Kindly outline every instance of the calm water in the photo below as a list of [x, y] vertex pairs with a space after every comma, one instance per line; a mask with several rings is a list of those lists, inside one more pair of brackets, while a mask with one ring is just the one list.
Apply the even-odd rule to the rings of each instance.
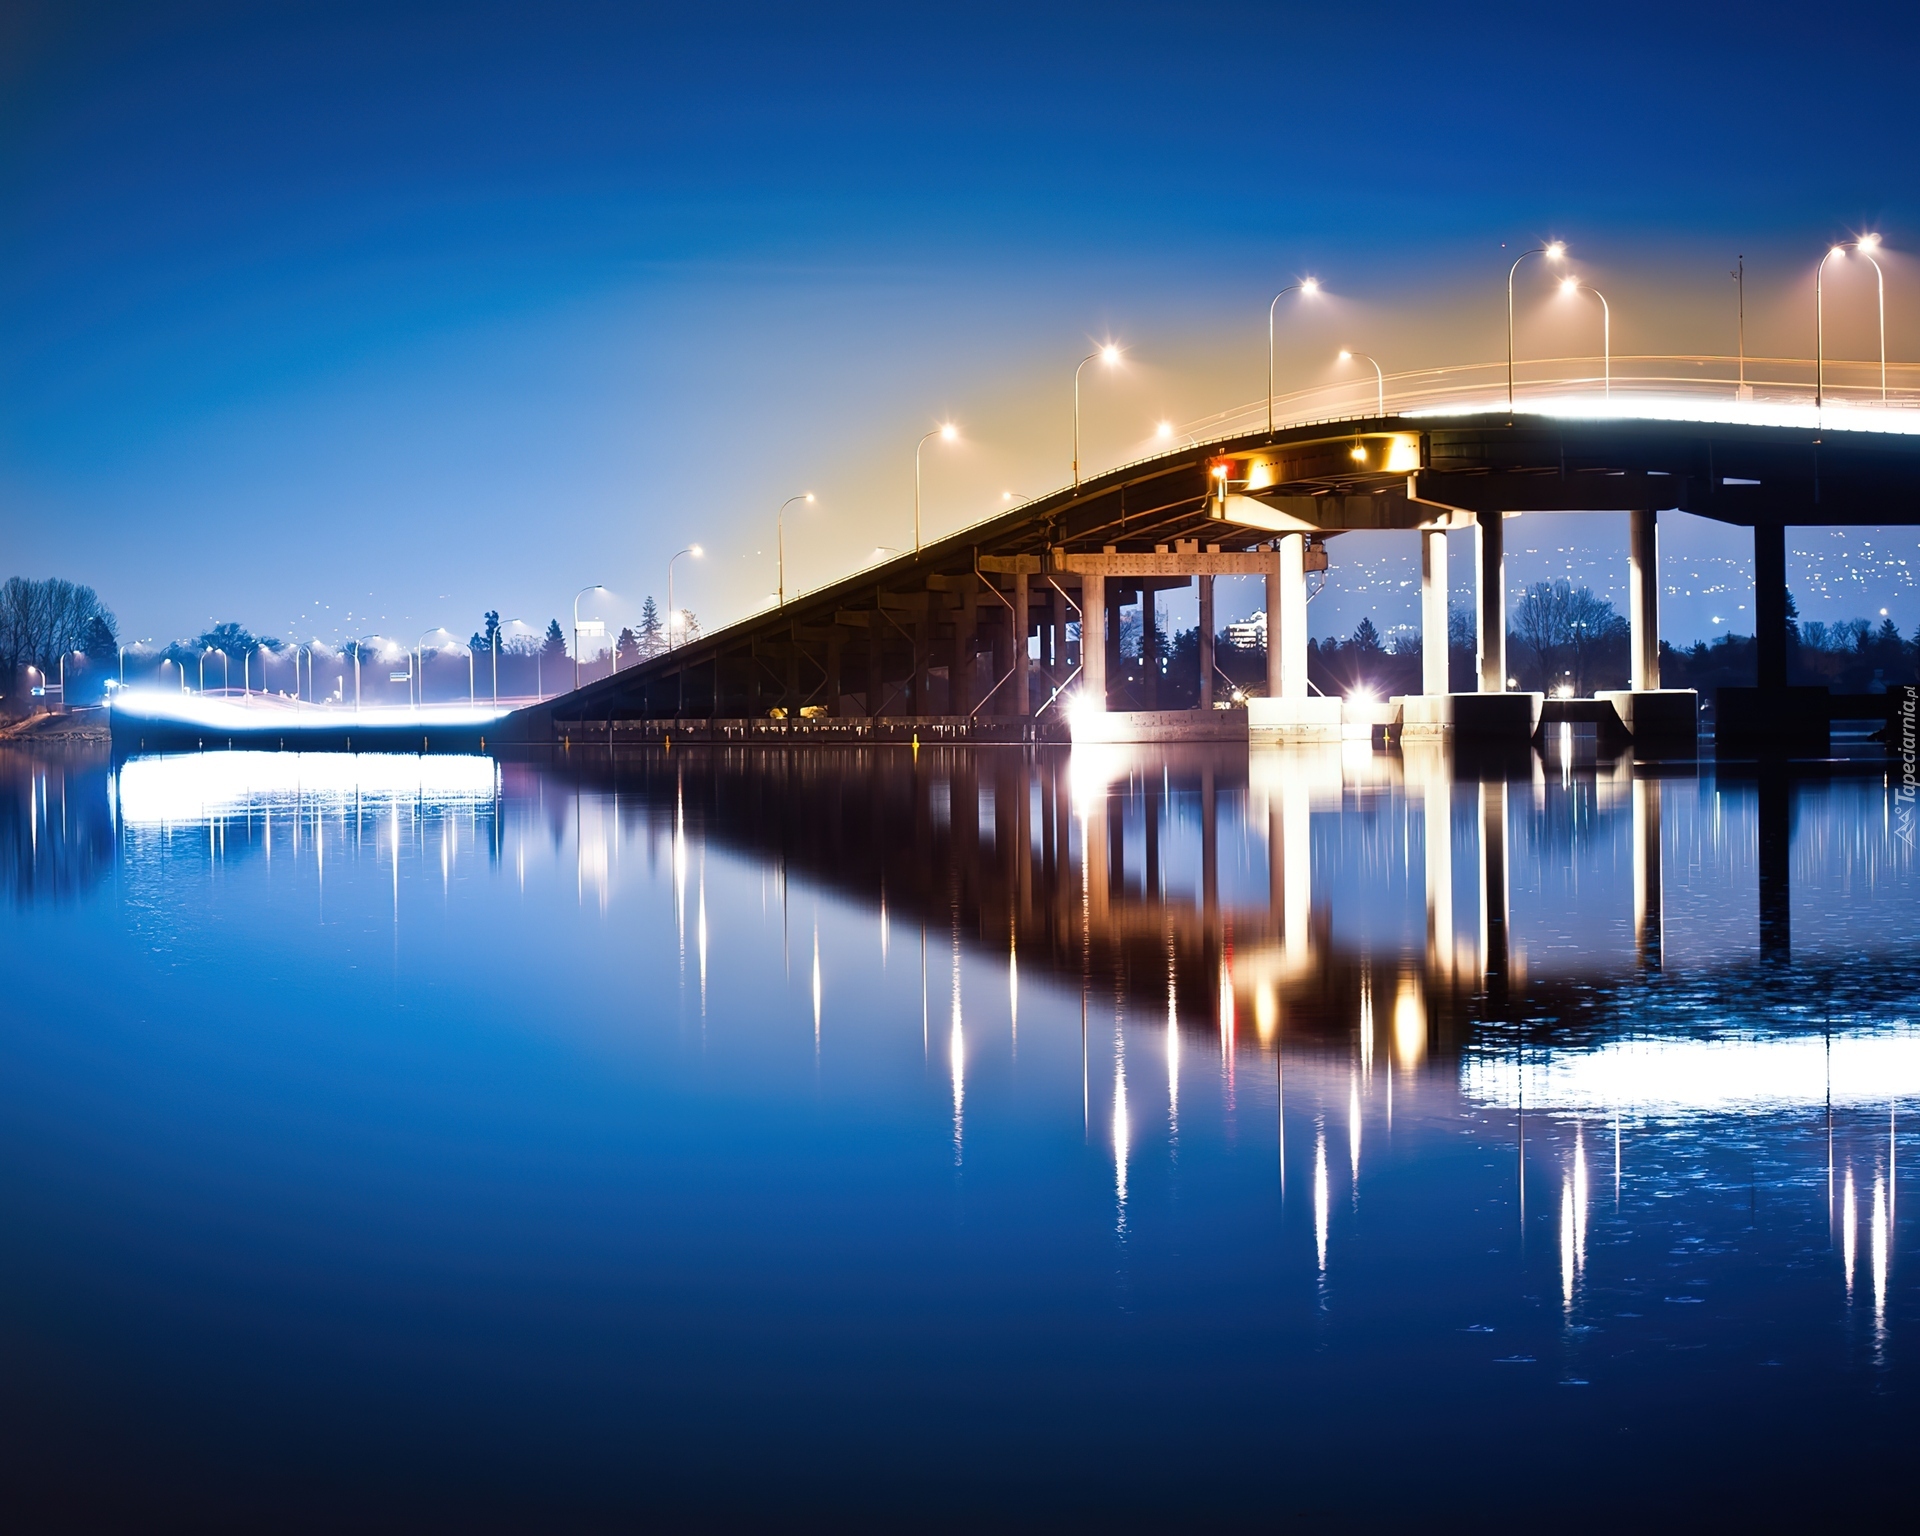
[[635, 1528], [784, 1513], [830, 1523], [1377, 1526], [1466, 1512], [1571, 1525], [1859, 1511], [1894, 1489], [1917, 1421], [1920, 882], [1880, 771], [1741, 778], [1552, 757], [1488, 783], [1413, 757], [980, 751], [560, 759], [262, 755], [0, 758], [0, 937], [9, 982], [0, 1038], [0, 1493], [15, 1528]]

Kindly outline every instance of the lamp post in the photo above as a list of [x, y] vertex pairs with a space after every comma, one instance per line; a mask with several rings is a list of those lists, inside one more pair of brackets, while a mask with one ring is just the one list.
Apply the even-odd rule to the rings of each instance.
[[1880, 244], [1879, 234], [1869, 233], [1854, 241], [1834, 244], [1822, 258], [1816, 270], [1816, 411], [1824, 408], [1824, 313], [1823, 282], [1825, 264], [1835, 255], [1844, 255], [1848, 249], [1857, 249], [1875, 268], [1877, 280], [1879, 334], [1880, 388], [1882, 405], [1887, 402], [1887, 388], [1884, 301], [1884, 273], [1872, 253]]
[[[923, 435], [916, 444], [915, 455], [914, 549], [917, 558], [920, 552], [922, 543], [922, 518], [921, 505], [922, 489], [921, 450], [926, 441], [936, 436], [947, 442], [955, 441], [958, 436], [957, 428], [949, 422]], [[1076, 435], [1077, 431], [1077, 396], [1076, 392]]]
[[[780, 507], [777, 513], [777, 572], [778, 606], [784, 607], [784, 541], [783, 522], [785, 506], [798, 502], [813, 503], [815, 499], [814, 493], [808, 492], [789, 497]], [[916, 508], [918, 488], [918, 469], [916, 456]]]
[[1080, 417], [1080, 374], [1087, 363], [1099, 359], [1110, 367], [1117, 366], [1121, 357], [1121, 349], [1116, 345], [1109, 343], [1083, 359], [1076, 368], [1074, 376], [1073, 465], [1073, 484], [1076, 491], [1080, 483], [1079, 439]]
[[203, 650], [200, 659], [201, 692], [204, 692], [204, 659], [207, 654], [220, 654], [223, 663], [222, 690], [226, 692], [230, 683], [230, 665], [228, 655], [223, 649], [216, 647], [208, 647]]
[[590, 592], [606, 590], [602, 584], [595, 583], [582, 588], [575, 596], [573, 603], [574, 627], [574, 686], [576, 691], [579, 686], [579, 649], [579, 622], [578, 607], [580, 597]]
[[[121, 685], [125, 687], [125, 659], [126, 651], [130, 648], [128, 644], [122, 644], [118, 647], [119, 653], [119, 678]], [[131, 646], [140, 646], [150, 643], [151, 637], [131, 642]]]
[[1515, 399], [1514, 364], [1514, 279], [1519, 264], [1529, 256], [1540, 255], [1551, 261], [1559, 261], [1565, 254], [1565, 242], [1555, 241], [1521, 253], [1510, 267], [1507, 283], [1507, 401], [1510, 412], [1514, 407]]
[[436, 626], [423, 632], [416, 643], [415, 654], [415, 670], [418, 680], [418, 696], [416, 707], [424, 704], [424, 641], [430, 635], [446, 632], [443, 626]]
[[1367, 354], [1359, 354], [1344, 349], [1338, 355], [1341, 362], [1350, 361], [1357, 357], [1371, 364], [1376, 374], [1377, 402], [1377, 415], [1384, 417], [1384, 378], [1379, 361]]
[[674, 567], [680, 557], [690, 555], [696, 559], [703, 556], [703, 548], [696, 544], [679, 551], [670, 559], [668, 577], [669, 606], [668, 621], [668, 650], [676, 649], [678, 643], [675, 638], [676, 628], [679, 621], [679, 611], [675, 605], [674, 590]]
[[1279, 299], [1289, 293], [1298, 291], [1307, 297], [1317, 295], [1321, 288], [1316, 279], [1308, 278], [1283, 288], [1274, 297], [1269, 306], [1269, 338], [1267, 376], [1267, 422], [1269, 437], [1274, 433], [1274, 408], [1275, 315]]
[[[1587, 285], [1585, 291], [1591, 292], [1600, 301], [1603, 312], [1603, 394], [1610, 399], [1610, 307], [1603, 293]], [[1570, 276], [1562, 279], [1561, 286], [1562, 293], [1571, 296], [1576, 295], [1584, 288], [1579, 279]]]

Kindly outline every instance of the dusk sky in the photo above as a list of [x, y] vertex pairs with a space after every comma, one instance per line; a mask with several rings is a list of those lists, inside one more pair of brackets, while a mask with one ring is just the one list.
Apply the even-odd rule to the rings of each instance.
[[[1281, 387], [1332, 380], [1343, 345], [1402, 368], [1501, 356], [1505, 265], [1523, 245], [1558, 236], [1613, 302], [1615, 354], [1733, 352], [1733, 259], [1747, 258], [1749, 353], [1810, 355], [1812, 266], [1829, 241], [1872, 229], [1886, 235], [1889, 354], [1920, 359], [1920, 213], [1911, 94], [1920, 48], [1914, 8], [1768, 6], [1446, 7], [752, 7], [57, 4], [0, 11], [0, 488], [7, 573], [94, 584], [131, 637], [192, 635], [217, 618], [287, 638], [472, 631], [485, 608], [544, 625], [589, 581], [613, 588], [605, 617], [629, 622], [689, 542], [710, 558], [679, 563], [679, 596], [712, 628], [773, 591], [773, 510], [795, 492], [819, 495], [788, 519], [788, 588], [819, 585], [912, 538], [913, 442], [950, 417], [965, 440], [926, 448], [926, 528], [935, 535], [1068, 479], [1072, 371], [1092, 340], [1125, 344], [1125, 369], [1087, 382], [1083, 458], [1095, 470], [1144, 452], [1157, 419], [1190, 422], [1262, 394], [1267, 299], [1305, 272], [1331, 294], [1282, 330]], [[1795, 559], [1803, 612], [1920, 622], [1915, 532], [1817, 534], [1822, 564]], [[1335, 541], [1332, 597], [1315, 606], [1315, 632], [1412, 617], [1413, 538]], [[1526, 519], [1511, 540], [1517, 581], [1563, 567], [1624, 593], [1624, 519]], [[1522, 352], [1593, 351], [1592, 324], [1536, 275], [1522, 293]], [[1670, 519], [1666, 550], [1735, 603], [1746, 535]], [[1874, 309], [1856, 265], [1831, 283], [1829, 351], [1870, 357]], [[1705, 632], [1720, 594], [1667, 604], [1670, 638]]]

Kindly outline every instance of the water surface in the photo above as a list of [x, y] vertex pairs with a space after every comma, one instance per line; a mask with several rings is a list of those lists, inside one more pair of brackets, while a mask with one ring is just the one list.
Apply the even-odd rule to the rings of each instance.
[[1915, 1113], [1920, 1110], [1920, 890], [1878, 767], [1740, 776], [1548, 756], [1504, 779], [1376, 753], [1024, 752], [1017, 749], [482, 758], [264, 754], [0, 758], [0, 944], [10, 984], [0, 1031], [0, 1500], [33, 1528], [633, 1528], [785, 1515], [836, 1523], [1373, 1527], [1454, 1513], [1578, 1526], [1832, 1513], [1891, 1492], [1913, 1427]]

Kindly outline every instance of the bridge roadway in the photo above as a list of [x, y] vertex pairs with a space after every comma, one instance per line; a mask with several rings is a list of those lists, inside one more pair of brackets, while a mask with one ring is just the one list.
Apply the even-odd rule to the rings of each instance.
[[[1093, 739], [1130, 738], [1097, 717], [1150, 723], [1157, 706], [1152, 667], [1134, 697], [1116, 685], [1121, 608], [1139, 603], [1150, 646], [1156, 593], [1199, 581], [1202, 700], [1165, 735], [1204, 735], [1213, 723], [1213, 581], [1222, 574], [1266, 577], [1269, 696], [1251, 711], [1255, 729], [1308, 740], [1339, 734], [1339, 701], [1312, 698], [1306, 675], [1306, 573], [1325, 562], [1327, 542], [1350, 529], [1401, 530], [1421, 540], [1424, 704], [1408, 700], [1406, 721], [1430, 720], [1437, 732], [1507, 688], [1504, 522], [1515, 515], [1571, 511], [1627, 513], [1632, 689], [1615, 700], [1629, 728], [1659, 692], [1658, 513], [1675, 509], [1753, 529], [1760, 690], [1776, 694], [1786, 686], [1786, 528], [1797, 525], [1920, 524], [1920, 434], [1642, 418], [1535, 415], [1502, 411], [1377, 416], [1313, 423], [1172, 450], [1048, 495], [511, 717], [510, 739], [553, 742], [578, 731], [633, 739], [732, 720], [742, 735], [774, 715], [819, 717], [821, 738], [1065, 739], [1066, 704]], [[1473, 529], [1480, 694], [1446, 696], [1447, 530]]]

